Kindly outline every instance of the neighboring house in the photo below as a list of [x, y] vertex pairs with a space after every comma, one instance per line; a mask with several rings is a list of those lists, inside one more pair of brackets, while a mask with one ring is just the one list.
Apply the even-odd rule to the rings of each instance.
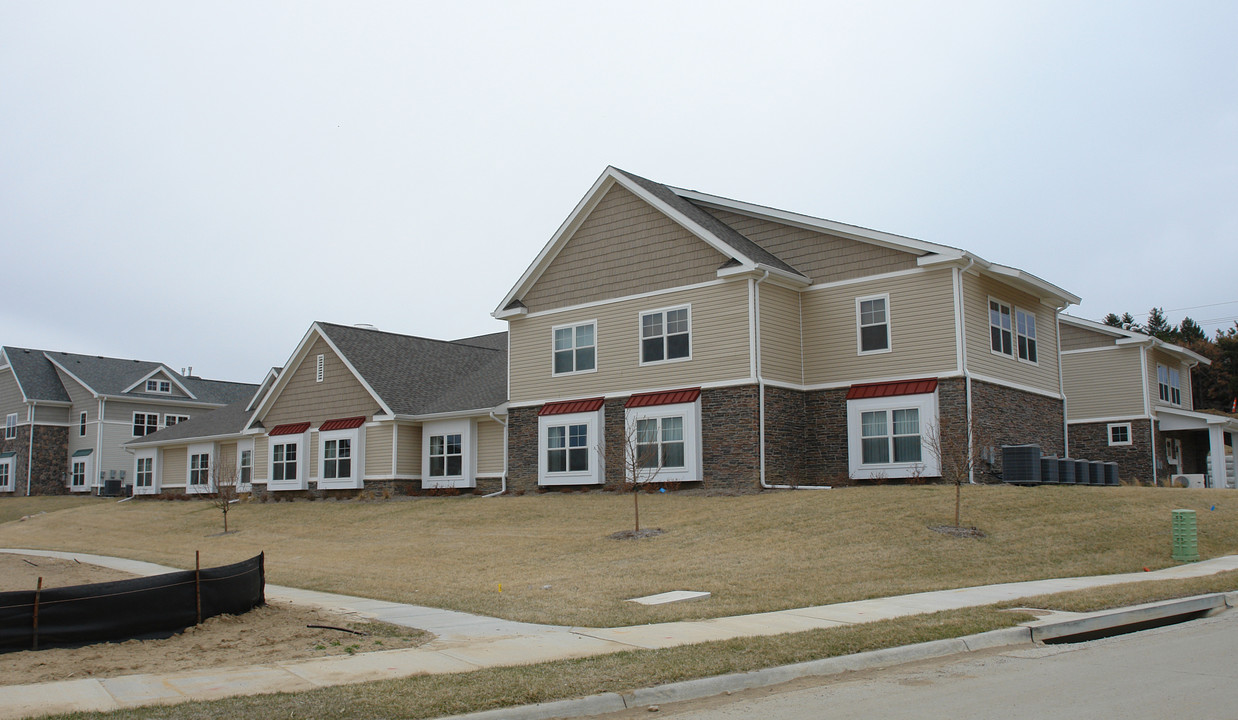
[[939, 475], [937, 461], [927, 446], [929, 429], [945, 418], [958, 428], [970, 418], [986, 448], [1012, 443], [1039, 443], [1046, 454], [1063, 453], [1065, 424], [1057, 343], [1057, 313], [1079, 298], [1026, 272], [987, 261], [963, 250], [668, 186], [608, 167], [492, 314], [509, 322], [508, 482], [515, 490], [557, 485], [593, 485], [624, 480], [612, 450], [633, 437], [646, 465], [658, 466], [657, 481], [692, 482], [718, 488], [826, 484], [845, 478], [870, 479]]
[[1179, 475], [1207, 476], [1214, 467], [1229, 466], [1226, 484], [1233, 486], [1233, 436], [1238, 430], [1238, 420], [1226, 415], [1193, 410], [1191, 369], [1200, 363], [1209, 364], [1208, 359], [1188, 349], [1136, 332], [1064, 315], [1060, 316], [1063, 378], [1067, 404], [1069, 451], [1075, 457], [1119, 462], [1120, 477], [1139, 481], [1166, 480]]
[[98, 491], [108, 481], [131, 484], [132, 459], [121, 447], [127, 442], [206, 413], [254, 393], [255, 385], [211, 380], [176, 372], [161, 363], [93, 356], [6, 346], [0, 349], [0, 413], [6, 421], [0, 448], [0, 493], [49, 494]]
[[276, 492], [325, 491], [402, 486], [406, 489], [459, 488], [501, 489], [504, 470], [504, 403], [506, 395], [506, 333], [498, 333], [448, 342], [320, 322], [312, 325], [282, 370], [269, 375], [261, 390], [250, 400], [128, 444], [140, 494], [212, 492], [220, 470], [234, 471], [243, 489]]

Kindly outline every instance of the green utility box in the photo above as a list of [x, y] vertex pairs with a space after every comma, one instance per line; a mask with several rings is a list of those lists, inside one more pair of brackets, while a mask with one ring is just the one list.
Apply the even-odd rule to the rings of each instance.
[[1178, 509], [1172, 511], [1173, 546], [1172, 559], [1176, 561], [1190, 562], [1199, 560], [1197, 537], [1197, 522], [1195, 510]]

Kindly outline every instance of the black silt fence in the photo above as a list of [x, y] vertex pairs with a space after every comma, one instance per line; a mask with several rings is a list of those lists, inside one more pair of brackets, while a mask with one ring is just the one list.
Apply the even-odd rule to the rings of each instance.
[[[264, 603], [264, 555], [260, 554], [251, 559], [221, 567], [182, 571], [135, 579], [41, 590], [0, 593], [0, 652], [128, 639], [144, 635], [172, 633], [194, 625], [201, 619], [223, 614], [240, 614]], [[37, 594], [37, 643], [35, 634]]]

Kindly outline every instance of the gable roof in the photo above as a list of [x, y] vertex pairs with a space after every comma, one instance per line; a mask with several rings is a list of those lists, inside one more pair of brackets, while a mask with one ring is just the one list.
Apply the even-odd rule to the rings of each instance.
[[1211, 360], [1187, 348], [1171, 343], [1166, 342], [1152, 336], [1136, 331], [1112, 326], [1062, 313], [1059, 317], [1061, 322], [1083, 329], [1112, 336], [1118, 339], [1114, 342], [1117, 346], [1141, 344], [1151, 346], [1176, 356], [1188, 362], [1206, 365], [1211, 365]]
[[584, 220], [610, 188], [617, 184], [636, 195], [728, 258], [719, 269], [719, 276], [765, 271], [795, 286], [805, 286], [812, 282], [808, 276], [757, 242], [747, 237], [713, 215], [705, 208], [714, 207], [876, 245], [917, 255], [920, 265], [958, 263], [1017, 286], [1044, 300], [1051, 300], [1060, 307], [1078, 303], [1080, 298], [1035, 276], [1015, 268], [993, 263], [960, 249], [721, 197], [665, 185], [614, 167], [608, 166], [491, 315], [500, 319], [528, 312], [521, 300], [547, 269]]
[[220, 408], [194, 416], [189, 419], [147, 435], [124, 443], [126, 447], [150, 446], [167, 444], [188, 439], [200, 439], [241, 435], [250, 416], [248, 409], [249, 398], [245, 398]]
[[4, 350], [26, 400], [67, 403], [71, 400], [57, 372], [58, 368], [75, 379], [96, 396], [168, 400], [168, 394], [134, 392], [146, 378], [162, 373], [187, 393], [186, 397], [174, 396], [178, 402], [224, 405], [240, 398], [251, 396], [257, 386], [252, 384], [213, 380], [180, 375], [161, 363], [5, 346]]

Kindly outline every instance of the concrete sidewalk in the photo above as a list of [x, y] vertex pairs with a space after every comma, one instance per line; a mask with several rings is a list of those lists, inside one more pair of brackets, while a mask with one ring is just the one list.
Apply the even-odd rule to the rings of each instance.
[[[41, 714], [93, 710], [112, 710], [142, 705], [216, 699], [235, 695], [301, 691], [322, 687], [423, 674], [464, 672], [478, 669], [583, 657], [641, 648], [661, 648], [716, 640], [810, 630], [988, 604], [1024, 597], [1131, 582], [1196, 577], [1238, 568], [1238, 555], [1148, 572], [989, 585], [699, 621], [672, 622], [619, 628], [583, 628], [523, 623], [432, 608], [270, 585], [266, 589], [267, 599], [309, 605], [432, 632], [438, 637], [417, 648], [251, 666], [0, 687], [0, 720]], [[27, 550], [0, 550], [4, 552], [73, 559], [142, 575], [161, 574], [175, 569], [149, 563], [86, 554]]]

